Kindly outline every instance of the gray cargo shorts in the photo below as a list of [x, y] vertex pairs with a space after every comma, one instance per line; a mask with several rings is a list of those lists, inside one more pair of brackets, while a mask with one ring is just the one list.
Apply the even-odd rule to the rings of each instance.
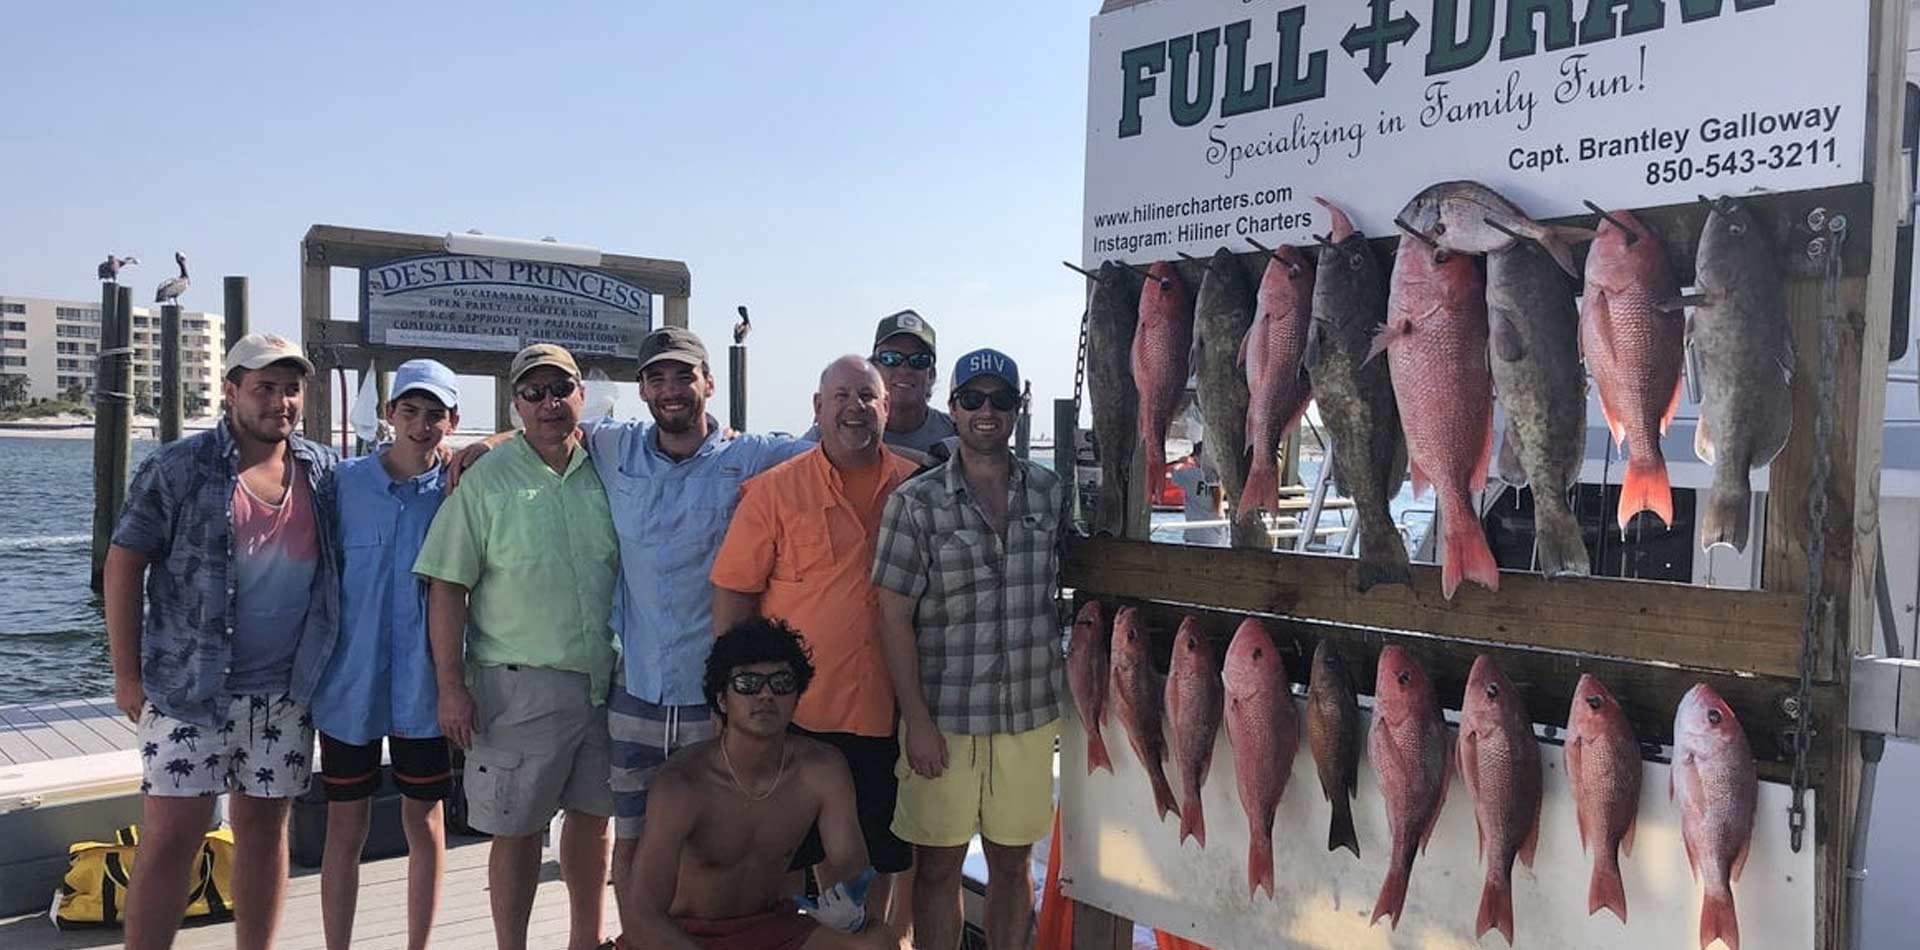
[[463, 774], [470, 826], [493, 835], [518, 837], [541, 833], [560, 808], [607, 818], [614, 813], [613, 797], [609, 786], [610, 752], [606, 707], [595, 705], [587, 674], [518, 665], [472, 667], [471, 690], [476, 706], [476, 729], [472, 748], [467, 751]]

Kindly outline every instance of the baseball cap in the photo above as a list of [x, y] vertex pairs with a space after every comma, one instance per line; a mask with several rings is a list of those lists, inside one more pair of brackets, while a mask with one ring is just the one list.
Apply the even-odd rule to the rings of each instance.
[[1020, 385], [1018, 367], [1014, 360], [1003, 353], [990, 348], [982, 348], [963, 355], [957, 361], [953, 377], [953, 389], [957, 390], [967, 385], [972, 380], [983, 376], [1002, 380], [1015, 393], [1019, 393]]
[[458, 404], [458, 389], [455, 373], [445, 365], [431, 359], [415, 359], [402, 363], [395, 371], [390, 398], [396, 400], [410, 392], [417, 391], [430, 395], [449, 408], [456, 408]]
[[652, 330], [640, 343], [638, 357], [641, 369], [661, 360], [670, 360], [696, 367], [708, 363], [708, 353], [701, 339], [688, 328], [669, 325]]
[[918, 338], [931, 350], [936, 350], [935, 331], [921, 316], [911, 309], [900, 311], [881, 320], [877, 326], [874, 341], [876, 346], [893, 336], [901, 334], [907, 334]]
[[314, 365], [304, 354], [299, 346], [277, 334], [253, 333], [240, 338], [227, 353], [222, 375], [229, 375], [237, 369], [256, 370], [284, 360], [297, 362], [307, 375], [314, 374]]
[[515, 355], [510, 367], [509, 379], [512, 384], [517, 384], [524, 375], [531, 370], [543, 366], [552, 366], [563, 370], [573, 377], [579, 378], [581, 374], [573, 357], [567, 349], [556, 344], [534, 344], [524, 348]]

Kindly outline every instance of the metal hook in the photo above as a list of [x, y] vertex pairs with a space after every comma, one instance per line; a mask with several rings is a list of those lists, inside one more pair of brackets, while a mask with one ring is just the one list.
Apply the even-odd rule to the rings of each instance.
[[1062, 265], [1075, 272], [1087, 278], [1101, 283], [1103, 280], [1099, 274], [1088, 271], [1067, 261], [1061, 261]]
[[1639, 239], [1639, 234], [1627, 226], [1596, 203], [1590, 200], [1583, 200], [1583, 204], [1591, 211], [1602, 219], [1611, 224], [1625, 233], [1627, 246], [1633, 246]]
[[1163, 291], [1170, 287], [1170, 280], [1157, 277], [1147, 269], [1133, 263], [1123, 262], [1123, 266], [1146, 279], [1157, 281]]
[[1265, 246], [1258, 241], [1250, 237], [1244, 239], [1252, 246], [1263, 253], [1272, 254], [1273, 250]]
[[1179, 257], [1184, 260], [1190, 262], [1198, 260], [1198, 258], [1183, 251], [1176, 252]]
[[1434, 238], [1417, 229], [1400, 217], [1395, 217], [1394, 222], [1402, 231], [1437, 251], [1441, 249]]
[[1530, 240], [1527, 236], [1519, 233], [1513, 230], [1491, 217], [1483, 217], [1483, 222], [1488, 226], [1516, 240]]

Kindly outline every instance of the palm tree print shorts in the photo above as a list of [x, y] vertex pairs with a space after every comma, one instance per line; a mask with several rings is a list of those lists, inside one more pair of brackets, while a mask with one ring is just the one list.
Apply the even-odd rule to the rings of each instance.
[[315, 731], [308, 711], [285, 694], [240, 694], [231, 697], [223, 719], [213, 728], [165, 716], [149, 702], [137, 730], [143, 767], [142, 794], [168, 797], [194, 797], [236, 792], [259, 798], [292, 798], [308, 788]]

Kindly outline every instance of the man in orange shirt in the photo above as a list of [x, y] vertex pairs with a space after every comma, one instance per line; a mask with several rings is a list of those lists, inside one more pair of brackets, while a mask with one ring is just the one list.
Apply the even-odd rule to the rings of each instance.
[[[894, 770], [899, 757], [894, 696], [881, 649], [878, 595], [869, 578], [877, 531], [888, 496], [915, 472], [916, 465], [884, 446], [888, 398], [884, 381], [865, 357], [845, 356], [827, 366], [814, 399], [820, 446], [748, 481], [710, 576], [714, 586], [713, 621], [718, 632], [756, 614], [783, 620], [807, 637], [817, 671], [815, 686], [802, 697], [793, 721], [800, 732], [836, 747], [846, 759], [854, 781], [857, 811], [872, 865], [880, 874], [868, 895], [868, 907], [884, 916], [891, 893], [892, 875], [912, 867], [912, 848], [891, 832], [898, 785]], [[823, 857], [817, 830], [810, 834], [793, 861], [795, 868], [811, 867]]]

